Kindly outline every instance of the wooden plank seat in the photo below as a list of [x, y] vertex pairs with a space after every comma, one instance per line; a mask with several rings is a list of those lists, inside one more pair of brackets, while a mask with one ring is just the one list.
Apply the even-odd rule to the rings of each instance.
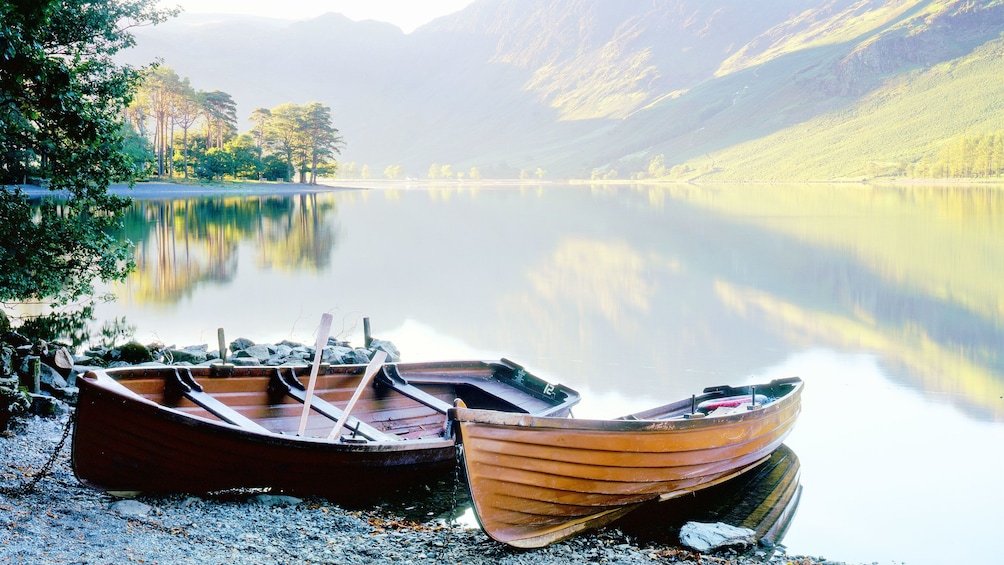
[[166, 378], [167, 386], [172, 387], [183, 396], [227, 423], [260, 433], [271, 433], [270, 431], [204, 391], [202, 387], [195, 381], [190, 369], [184, 368], [174, 369], [174, 378]]
[[453, 405], [420, 389], [411, 384], [401, 376], [396, 366], [392, 365], [384, 365], [382, 369], [375, 377], [375, 381], [381, 385], [389, 387], [397, 392], [422, 404], [441, 414], [446, 414]]

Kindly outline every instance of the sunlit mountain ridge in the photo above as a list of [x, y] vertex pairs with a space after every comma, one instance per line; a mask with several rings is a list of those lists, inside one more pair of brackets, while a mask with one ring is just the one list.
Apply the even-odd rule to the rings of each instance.
[[[510, 177], [539, 169], [548, 177], [658, 177], [751, 180], [794, 179], [852, 179], [881, 174], [933, 157], [955, 136], [995, 133], [999, 128], [997, 101], [1002, 99], [1004, 4], [1001, 0], [780, 0], [762, 4], [735, 0], [659, 0], [644, 3], [603, 0], [482, 0], [406, 35], [391, 24], [356, 22], [335, 13], [296, 23], [255, 18], [186, 15], [161, 26], [137, 30], [138, 46], [126, 56], [136, 65], [159, 58], [199, 88], [224, 90], [233, 96], [244, 121], [254, 108], [317, 100], [329, 105], [347, 143], [342, 160], [367, 166], [375, 178], [389, 165], [401, 165], [407, 176], [425, 177], [432, 164], [450, 164], [455, 172], [477, 167], [487, 177]], [[665, 168], [652, 172], [652, 159], [660, 155]]]

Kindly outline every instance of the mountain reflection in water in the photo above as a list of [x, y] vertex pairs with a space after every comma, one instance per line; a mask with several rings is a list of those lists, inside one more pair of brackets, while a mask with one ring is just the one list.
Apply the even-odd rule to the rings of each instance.
[[[995, 487], [1004, 471], [996, 446], [1004, 444], [1004, 248], [1004, 190], [994, 186], [739, 185], [495, 186], [483, 183], [274, 195], [205, 195], [137, 200], [124, 236], [136, 242], [139, 270], [124, 283], [109, 288], [120, 300], [95, 306], [98, 323], [123, 318], [136, 328], [137, 341], [184, 345], [215, 343], [217, 329], [261, 343], [311, 342], [321, 312], [335, 314], [334, 336], [361, 344], [363, 315], [372, 319], [374, 337], [393, 340], [407, 361], [506, 357], [584, 394], [575, 416], [605, 418], [653, 406], [710, 386], [800, 375], [806, 383], [803, 414], [786, 443], [798, 453], [806, 492], [785, 542], [793, 551], [851, 562], [904, 561], [915, 565], [981, 561], [1004, 518], [1004, 491]], [[952, 540], [943, 547], [929, 544], [935, 538]], [[922, 491], [924, 513], [913, 510]]]

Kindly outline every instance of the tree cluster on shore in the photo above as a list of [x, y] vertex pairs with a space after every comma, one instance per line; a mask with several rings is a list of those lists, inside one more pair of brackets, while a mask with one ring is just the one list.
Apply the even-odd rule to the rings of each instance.
[[124, 127], [131, 154], [144, 165], [145, 171], [162, 178], [175, 178], [277, 180], [316, 184], [319, 175], [331, 174], [337, 167], [333, 157], [340, 152], [344, 142], [337, 129], [333, 127], [330, 108], [318, 102], [304, 104], [286, 103], [271, 109], [257, 107], [251, 114], [252, 130], [238, 134], [237, 105], [230, 94], [218, 90], [206, 91], [194, 89], [187, 77], [183, 79], [169, 66], [159, 66], [148, 71], [139, 85], [135, 99], [127, 108]]

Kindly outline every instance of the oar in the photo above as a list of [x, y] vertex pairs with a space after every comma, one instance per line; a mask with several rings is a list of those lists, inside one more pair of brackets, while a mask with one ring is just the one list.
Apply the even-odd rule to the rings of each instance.
[[314, 391], [320, 362], [323, 354], [323, 350], [326, 345], [332, 321], [332, 316], [327, 313], [323, 313], [318, 330], [317, 339], [315, 346], [315, 354], [310, 374], [304, 402], [299, 424], [297, 435], [302, 436], [304, 433], [310, 409], [311, 400]]
[[387, 356], [386, 351], [378, 350], [374, 355], [367, 366], [363, 377], [353, 395], [344, 409], [341, 417], [329, 434], [327, 439], [331, 440], [340, 436], [340, 434], [351, 411], [367, 385], [383, 364]]

